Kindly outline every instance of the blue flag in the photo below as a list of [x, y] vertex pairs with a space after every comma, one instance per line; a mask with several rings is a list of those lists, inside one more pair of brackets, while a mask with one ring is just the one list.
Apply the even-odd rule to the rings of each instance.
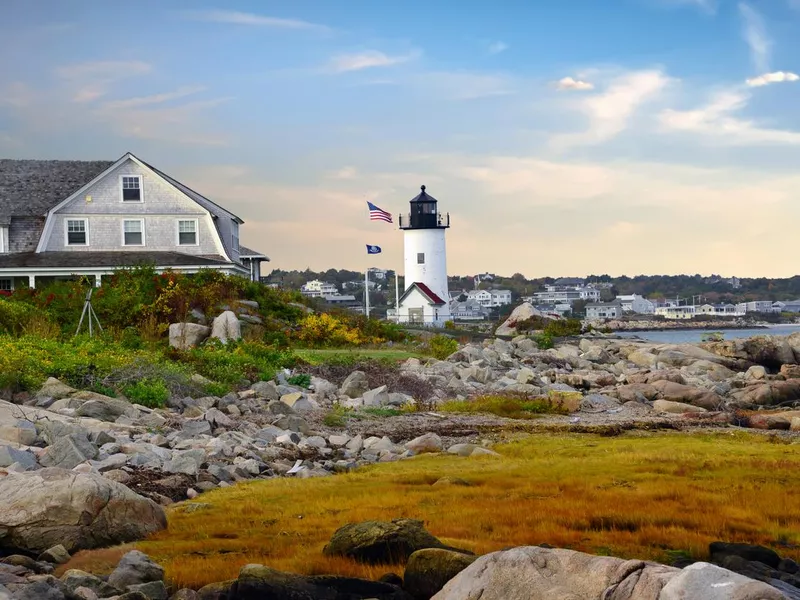
[[382, 252], [380, 251], [382, 251], [380, 247], [376, 245], [371, 245], [367, 244], [366, 246], [368, 255], [369, 254], [377, 254]]

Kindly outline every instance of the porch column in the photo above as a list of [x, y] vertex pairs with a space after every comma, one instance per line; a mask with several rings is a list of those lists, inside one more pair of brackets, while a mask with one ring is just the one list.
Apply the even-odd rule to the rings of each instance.
[[28, 276], [29, 282], [29, 286], [31, 289], [35, 289], [35, 275], [30, 275]]
[[99, 288], [102, 284], [102, 274], [96, 274], [95, 277], [95, 287]]

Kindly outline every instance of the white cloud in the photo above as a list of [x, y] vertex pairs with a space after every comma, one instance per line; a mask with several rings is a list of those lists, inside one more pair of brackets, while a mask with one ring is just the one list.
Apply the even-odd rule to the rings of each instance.
[[800, 76], [792, 72], [776, 71], [778, 72], [767, 73], [754, 78], [748, 79], [746, 81], [747, 85], [754, 87], [759, 87], [768, 85], [772, 83], [788, 82], [792, 82], [800, 80]]
[[594, 89], [594, 85], [589, 82], [578, 80], [568, 76], [561, 79], [555, 84], [558, 90], [566, 90], [585, 91]]
[[333, 179], [344, 180], [351, 180], [356, 178], [358, 174], [358, 170], [353, 166], [346, 166], [336, 171], [332, 172], [328, 175]]
[[627, 128], [629, 122], [640, 106], [656, 97], [668, 84], [669, 78], [659, 70], [635, 71], [618, 77], [611, 82], [604, 92], [589, 96], [577, 103], [577, 109], [585, 114], [589, 120], [589, 128], [582, 133], [557, 135], [553, 139], [554, 146], [562, 147], [580, 144], [595, 144], [611, 139]]
[[746, 107], [749, 99], [747, 94], [737, 91], [730, 91], [717, 94], [706, 106], [686, 111], [664, 110], [659, 117], [662, 126], [667, 130], [697, 133], [705, 135], [710, 139], [738, 145], [790, 144], [800, 144], [800, 132], [759, 127], [755, 122], [733, 116], [737, 112]]
[[331, 70], [338, 73], [354, 71], [378, 67], [386, 67], [401, 64], [417, 58], [422, 54], [418, 51], [415, 51], [406, 55], [401, 55], [391, 56], [379, 51], [369, 50], [360, 53], [336, 56], [332, 59], [330, 65]]
[[58, 67], [55, 71], [56, 75], [67, 82], [72, 91], [72, 101], [80, 103], [85, 103], [93, 101], [107, 94], [111, 83], [125, 78], [144, 75], [152, 71], [152, 66], [142, 61], [91, 61]]
[[131, 98], [122, 100], [117, 100], [106, 103], [106, 106], [112, 108], [133, 108], [155, 104], [158, 104], [186, 97], [204, 91], [206, 87], [197, 86], [193, 87], [181, 87], [174, 91], [155, 95]]
[[753, 8], [745, 2], [739, 2], [739, 8], [743, 21], [743, 32], [744, 38], [750, 48], [753, 62], [759, 72], [764, 72], [768, 71], [769, 60], [772, 43], [767, 33], [762, 16]]
[[489, 54], [498, 54], [508, 49], [509, 45], [501, 41], [496, 41], [489, 44], [488, 49]]
[[313, 30], [326, 31], [330, 29], [326, 26], [297, 19], [290, 19], [273, 17], [244, 12], [225, 10], [201, 10], [199, 11], [188, 11], [184, 14], [191, 19], [219, 23], [287, 29], [304, 30]]

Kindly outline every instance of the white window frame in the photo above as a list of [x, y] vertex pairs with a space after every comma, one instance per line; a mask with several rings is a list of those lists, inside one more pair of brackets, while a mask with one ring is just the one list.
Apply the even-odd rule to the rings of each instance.
[[7, 290], [0, 286], [0, 291], [14, 291], [15, 287], [14, 286], [14, 278], [12, 277], [4, 277], [0, 278], [0, 284], [3, 282], [9, 282], [9, 287]]
[[[65, 247], [85, 247], [89, 246], [89, 237], [90, 233], [89, 228], [89, 222], [87, 218], [75, 218], [67, 217], [64, 221], [64, 243]], [[76, 222], [78, 221], [83, 222], [85, 231], [85, 244], [70, 244], [68, 237], [69, 230], [68, 228], [70, 222]]]
[[[199, 219], [176, 219], [176, 246], [181, 247], [195, 247], [199, 246]], [[195, 244], [181, 244], [180, 239], [180, 222], [193, 222], [195, 226]]]
[[[124, 174], [119, 176], [119, 192], [120, 202], [125, 204], [144, 203], [144, 193], [143, 178], [141, 175], [131, 174]], [[123, 182], [124, 178], [134, 178], [138, 179], [139, 185], [139, 190], [140, 200], [125, 200], [123, 192]]]
[[[121, 244], [124, 247], [142, 247], [146, 245], [145, 230], [145, 224], [144, 219], [140, 218], [123, 218], [121, 222], [121, 233], [122, 237]], [[125, 238], [125, 222], [139, 222], [140, 224], [142, 240], [141, 244], [127, 244]]]
[[232, 248], [234, 252], [239, 253], [240, 251], [239, 231], [239, 227], [238, 223], [234, 220], [232, 220], [231, 236], [231, 240]]
[[0, 227], [0, 254], [9, 253], [9, 231], [10, 227], [4, 225]]

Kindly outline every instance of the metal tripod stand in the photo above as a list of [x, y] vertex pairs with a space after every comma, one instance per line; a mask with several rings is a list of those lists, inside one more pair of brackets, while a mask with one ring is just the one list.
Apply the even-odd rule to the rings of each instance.
[[76, 337], [80, 332], [85, 318], [88, 317], [88, 327], [89, 337], [93, 337], [94, 332], [93, 323], [96, 323], [98, 329], [102, 332], [103, 330], [98, 317], [93, 309], [91, 302], [91, 298], [93, 293], [93, 288], [90, 288], [87, 292], [81, 316], [76, 332]]

